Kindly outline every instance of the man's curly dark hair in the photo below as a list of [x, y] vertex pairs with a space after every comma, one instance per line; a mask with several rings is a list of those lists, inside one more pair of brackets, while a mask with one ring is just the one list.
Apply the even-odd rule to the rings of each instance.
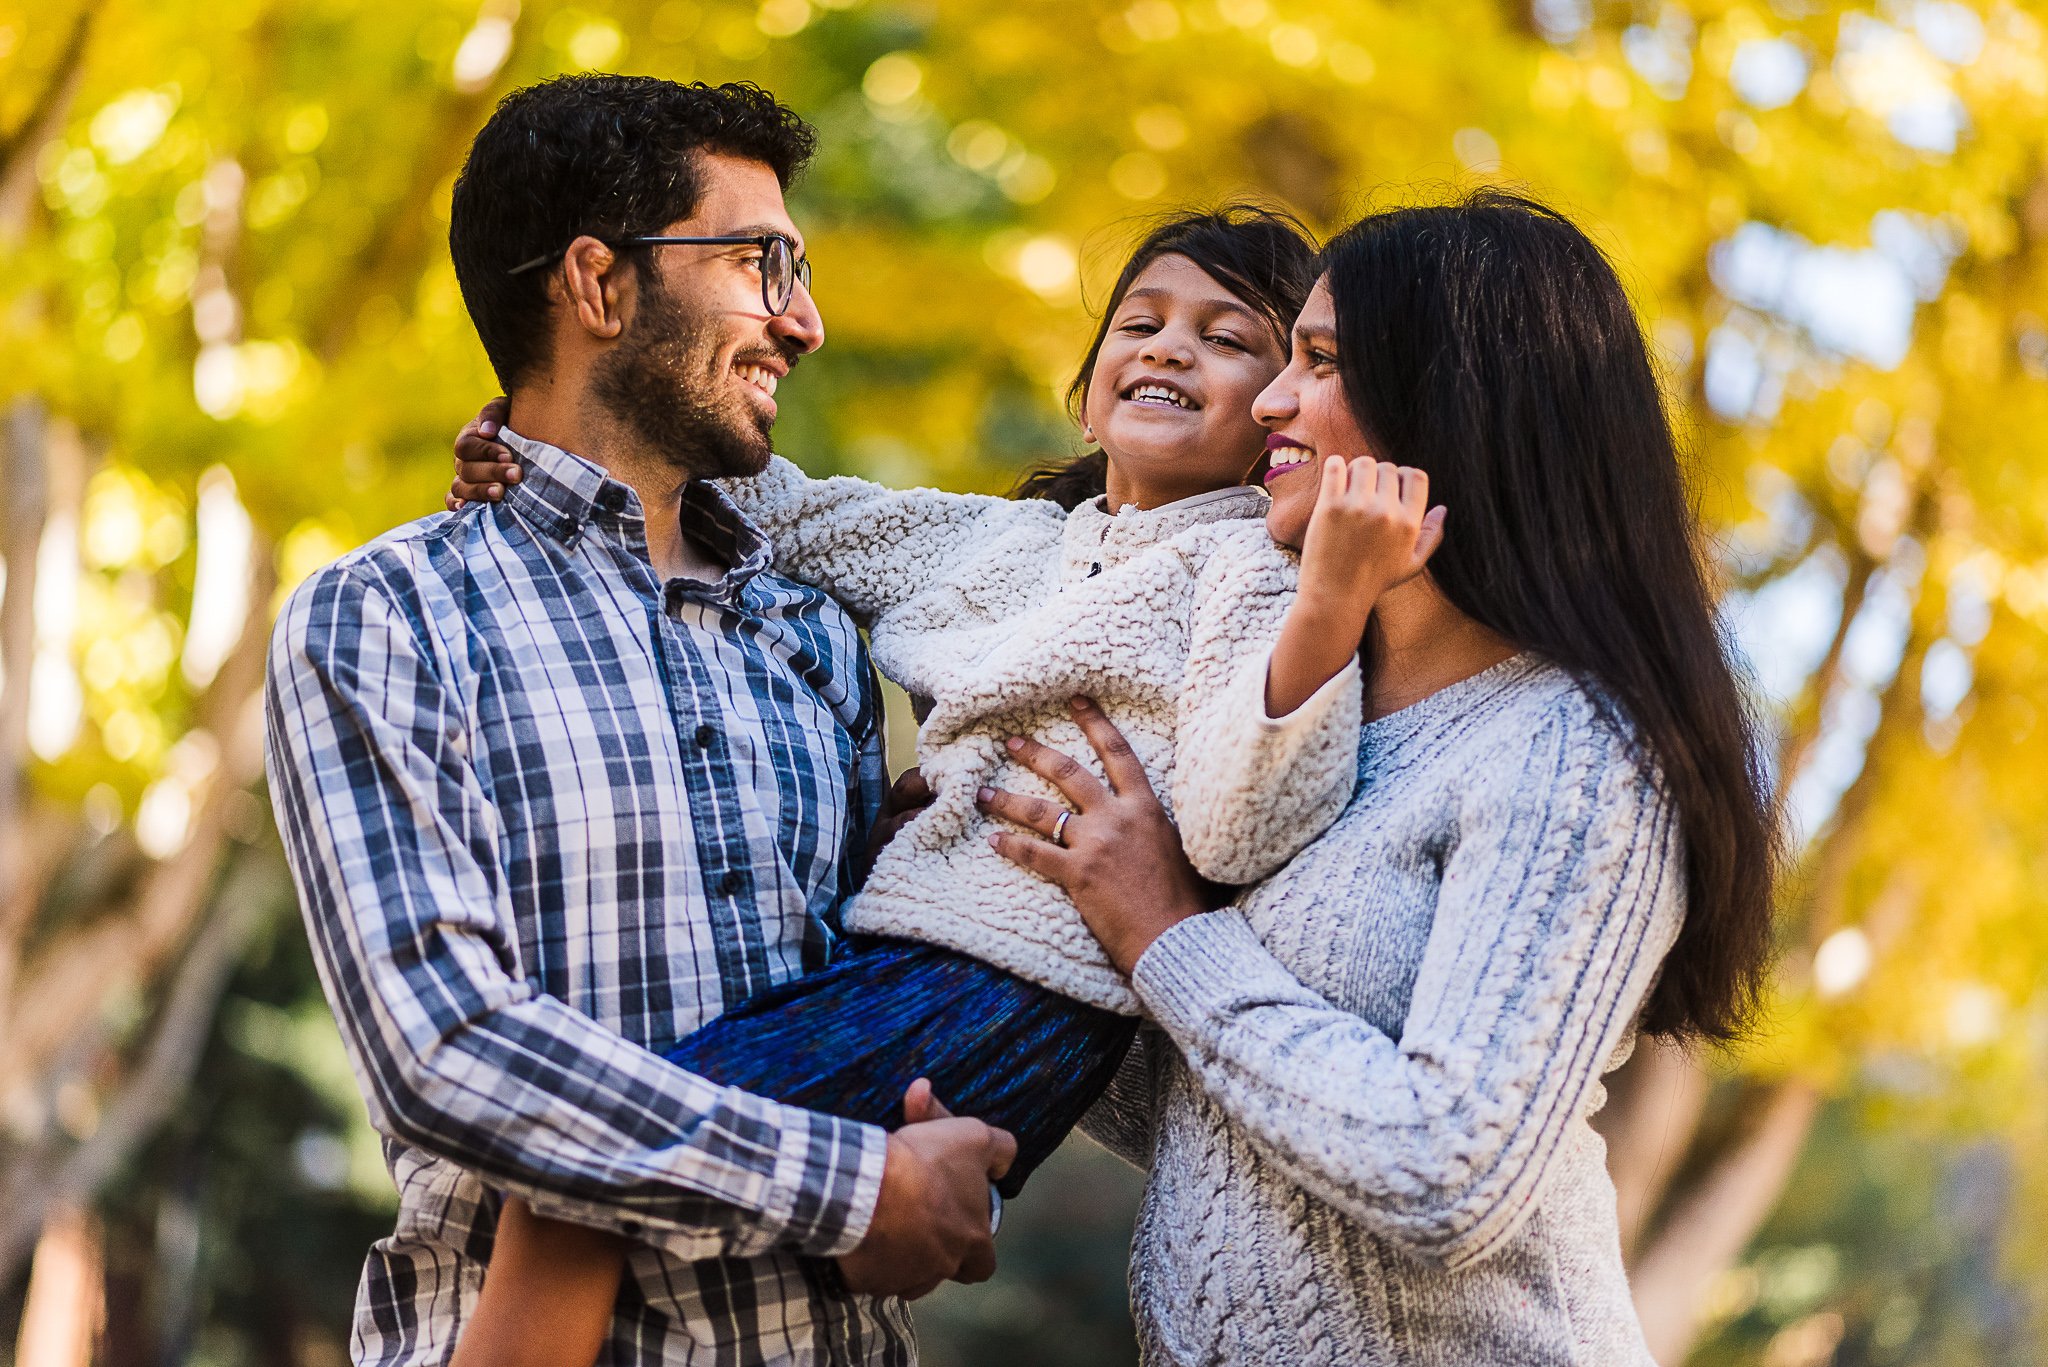
[[550, 356], [545, 270], [509, 275], [515, 265], [564, 248], [579, 234], [607, 238], [654, 234], [694, 212], [701, 194], [698, 154], [711, 151], [768, 164], [786, 190], [815, 152], [816, 132], [797, 115], [753, 83], [683, 84], [645, 76], [566, 75], [515, 91], [503, 100], [478, 135], [453, 190], [450, 250], [464, 300], [501, 386], [509, 391]]

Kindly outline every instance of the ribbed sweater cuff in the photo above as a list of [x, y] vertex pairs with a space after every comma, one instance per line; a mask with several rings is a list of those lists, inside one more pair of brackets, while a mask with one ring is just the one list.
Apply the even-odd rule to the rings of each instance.
[[1191, 917], [1158, 936], [1133, 967], [1133, 988], [1156, 1022], [1179, 1042], [1199, 1042], [1209, 1037], [1220, 1023], [1249, 1001], [1292, 1000], [1303, 990], [1269, 953], [1239, 913], [1227, 909]]

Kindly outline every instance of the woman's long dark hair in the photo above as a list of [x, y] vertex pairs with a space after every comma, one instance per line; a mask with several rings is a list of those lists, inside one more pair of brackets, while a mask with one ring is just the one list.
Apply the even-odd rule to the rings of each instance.
[[1752, 1017], [1765, 976], [1779, 851], [1758, 746], [1718, 624], [1670, 419], [1643, 335], [1621, 280], [1593, 242], [1561, 214], [1524, 196], [1489, 189], [1444, 206], [1400, 208], [1369, 216], [1334, 238], [1323, 256], [1336, 311], [1338, 365], [1348, 402], [1378, 455], [1423, 469], [1451, 519], [1429, 573], [1450, 602], [1471, 618], [1587, 681], [1625, 716], [1676, 800], [1687, 868], [1685, 922], [1644, 1011], [1645, 1030], [1674, 1038], [1734, 1038]]
[[[1069, 412], [1081, 422], [1089, 380], [1117, 309], [1139, 275], [1154, 262], [1171, 254], [1185, 257], [1266, 318], [1285, 352], [1290, 330], [1317, 277], [1316, 253], [1310, 233], [1288, 213], [1251, 203], [1232, 202], [1210, 210], [1177, 212], [1156, 222], [1133, 251], [1116, 280], [1083, 361], [1067, 392]], [[1048, 498], [1069, 510], [1105, 492], [1107, 460], [1098, 447], [1064, 463], [1042, 465], [1026, 472], [1012, 491], [1012, 498]]]

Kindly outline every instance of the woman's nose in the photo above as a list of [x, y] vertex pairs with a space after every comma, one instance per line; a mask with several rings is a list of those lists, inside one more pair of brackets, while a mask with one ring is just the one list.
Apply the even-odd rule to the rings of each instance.
[[1268, 427], [1277, 426], [1293, 418], [1299, 412], [1299, 404], [1287, 371], [1282, 371], [1255, 399], [1251, 409], [1254, 420]]

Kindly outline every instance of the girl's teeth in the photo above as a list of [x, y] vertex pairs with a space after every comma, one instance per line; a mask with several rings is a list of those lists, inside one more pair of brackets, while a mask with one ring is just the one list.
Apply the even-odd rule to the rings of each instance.
[[1145, 386], [1131, 392], [1132, 401], [1154, 401], [1168, 403], [1178, 407], [1190, 406], [1183, 397], [1170, 390], [1156, 386]]

